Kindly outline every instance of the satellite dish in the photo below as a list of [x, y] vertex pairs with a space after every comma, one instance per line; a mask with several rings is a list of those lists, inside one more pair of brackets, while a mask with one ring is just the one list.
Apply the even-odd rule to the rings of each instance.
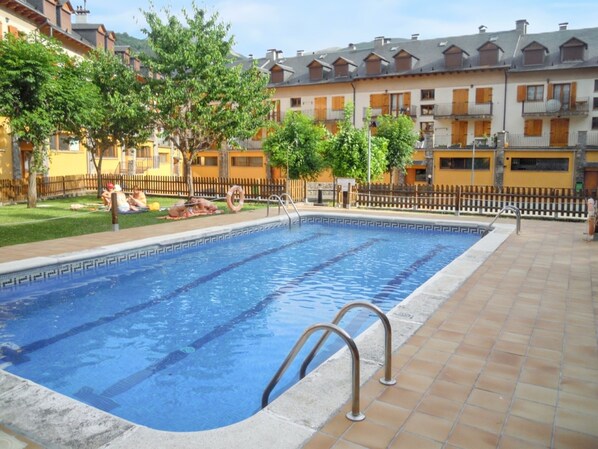
[[556, 112], [560, 110], [561, 108], [561, 103], [559, 100], [555, 99], [549, 99], [546, 104], [546, 108], [547, 112]]

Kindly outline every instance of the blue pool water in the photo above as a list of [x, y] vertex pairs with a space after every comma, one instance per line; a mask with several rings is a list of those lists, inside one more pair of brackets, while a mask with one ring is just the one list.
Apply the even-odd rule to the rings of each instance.
[[[62, 277], [0, 293], [0, 342], [5, 370], [136, 423], [158, 429], [176, 431], [206, 430], [240, 421], [259, 411], [262, 391], [304, 329], [317, 322], [329, 322], [345, 303], [355, 300], [370, 301], [386, 312], [479, 239], [477, 234], [441, 231], [425, 231], [311, 222], [300, 227], [271, 229], [210, 243], [158, 257], [137, 258], [115, 266], [87, 271], [77, 276]], [[349, 312], [342, 325], [354, 336], [374, 322], [374, 316], [364, 311]], [[298, 368], [292, 366], [271, 396], [271, 400], [297, 381]], [[314, 367], [342, 346], [332, 337], [329, 344], [309, 368]]]

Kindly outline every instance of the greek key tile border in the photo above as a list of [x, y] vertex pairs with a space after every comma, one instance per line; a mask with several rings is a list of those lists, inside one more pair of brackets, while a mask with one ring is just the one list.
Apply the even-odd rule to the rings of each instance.
[[[123, 262], [136, 260], [157, 255], [174, 253], [178, 251], [197, 247], [207, 244], [231, 239], [237, 237], [287, 226], [282, 222], [276, 222], [267, 224], [249, 226], [227, 232], [175, 243], [162, 245], [154, 245], [108, 255], [42, 267], [30, 270], [0, 275], [0, 288], [13, 288], [30, 283], [54, 279], [60, 276], [82, 274], [88, 270], [112, 266]], [[409, 222], [368, 218], [339, 217], [319, 216], [309, 215], [302, 218], [302, 223], [323, 224], [342, 226], [351, 226], [430, 231], [454, 232], [483, 235], [488, 231], [484, 228], [476, 226], [441, 224], [429, 222]]]

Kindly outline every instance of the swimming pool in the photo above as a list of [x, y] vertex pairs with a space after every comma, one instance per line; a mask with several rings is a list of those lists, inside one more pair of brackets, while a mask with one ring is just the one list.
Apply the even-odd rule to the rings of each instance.
[[[392, 308], [392, 303], [384, 304], [385, 299], [395, 300], [404, 298], [414, 287], [410, 290], [404, 285], [409, 283], [410, 277], [417, 268], [424, 268], [432, 252], [444, 252], [444, 244], [440, 245], [443, 249], [438, 249], [438, 243], [426, 242], [431, 245], [417, 258], [414, 250], [403, 248], [404, 257], [396, 258], [397, 254], [402, 254], [397, 248], [391, 249], [395, 231], [382, 227], [401, 227], [394, 222], [389, 220], [376, 222], [381, 231], [381, 235], [354, 235], [342, 238], [338, 237], [339, 228], [328, 223], [311, 228], [312, 225], [304, 227], [311, 229], [305, 237], [301, 231], [294, 230], [290, 232], [286, 230], [242, 229], [239, 234], [246, 234], [243, 238], [234, 241], [234, 246], [224, 250], [220, 243], [214, 243], [222, 238], [222, 234], [215, 234], [208, 236], [208, 241], [202, 243], [202, 252], [213, 247], [218, 249], [218, 253], [210, 256], [216, 259], [221, 258], [221, 264], [211, 268], [209, 272], [203, 272], [204, 264], [199, 260], [196, 268], [190, 269], [192, 279], [186, 285], [191, 283], [200, 278], [211, 279], [215, 277], [225, 280], [215, 291], [221, 294], [215, 294], [205, 293], [210, 302], [215, 301], [218, 308], [222, 311], [232, 310], [240, 312], [233, 307], [224, 307], [221, 301], [224, 297], [237, 300], [247, 290], [251, 290], [255, 285], [262, 294], [265, 289], [265, 281], [272, 277], [285, 266], [282, 262], [293, 265], [291, 269], [282, 270], [285, 276], [277, 280], [272, 288], [265, 290], [269, 292], [261, 295], [260, 299], [269, 298], [266, 302], [292, 304], [291, 299], [298, 299], [291, 313], [286, 310], [287, 319], [285, 323], [297, 321], [301, 323], [298, 331], [291, 331], [287, 323], [275, 331], [265, 327], [257, 329], [262, 333], [274, 332], [278, 335], [287, 332], [291, 346], [306, 325], [313, 324], [313, 318], [303, 318], [302, 314], [305, 309], [316, 309], [319, 315], [317, 320], [328, 320], [332, 318], [334, 312], [338, 309], [341, 298], [334, 294], [338, 291], [344, 294], [347, 285], [353, 284], [357, 287], [356, 291], [351, 290], [350, 299], [371, 299], [378, 298], [382, 307], [387, 311]], [[189, 363], [187, 367], [183, 366], [200, 352], [199, 347], [203, 348], [202, 344], [198, 343], [207, 330], [203, 329], [204, 334], [194, 337], [192, 323], [184, 323], [180, 325], [186, 329], [187, 345], [183, 346], [179, 344], [170, 348], [160, 360], [175, 354], [174, 359], [183, 358], [170, 367], [176, 365], [176, 372], [168, 372], [168, 368], [161, 370], [169, 377], [164, 376], [149, 389], [155, 396], [160, 390], [154, 388], [161, 388], [173, 377], [180, 375], [182, 371], [197, 369], [197, 363]], [[137, 365], [137, 360], [132, 356], [127, 356], [127, 362], [138, 368], [131, 373], [126, 373], [104, 385], [86, 385], [89, 389], [79, 388], [77, 392], [83, 390], [91, 394], [104, 393], [102, 396], [122, 401], [130, 391], [148, 383], [145, 374], [144, 363]], [[157, 293], [153, 301], [157, 298], [164, 298], [143, 310], [147, 310], [162, 306], [163, 302], [174, 299], [168, 295], [172, 288], [165, 292], [160, 290], [160, 286], [151, 283], [152, 278], [157, 278], [153, 269], [143, 265], [148, 261], [139, 259], [137, 255], [127, 255], [126, 257], [133, 260], [124, 271], [124, 277], [140, 279], [147, 275], [147, 279], [144, 283], [152, 291]], [[109, 291], [111, 294], [122, 288], [130, 294], [131, 290], [121, 285], [104, 272], [101, 263], [97, 263], [98, 270], [102, 275], [102, 279], [91, 281], [74, 269], [63, 269], [71, 278], [71, 282], [75, 281], [87, 288], [91, 284], [95, 286], [94, 300], [104, 291]], [[386, 274], [382, 268], [371, 267], [369, 259], [357, 265], [353, 256], [372, 247], [377, 247], [379, 252], [370, 258], [376, 259], [381, 251], [388, 250], [395, 256], [395, 263], [386, 264], [396, 269]], [[55, 339], [55, 335], [70, 334], [71, 330], [78, 327], [75, 322], [70, 322], [63, 331], [51, 336], [39, 335], [36, 341], [18, 345], [34, 351], [30, 351], [29, 356], [38, 357], [32, 353], [38, 352], [59, 344]], [[281, 258], [267, 265], [277, 270], [267, 271], [263, 278], [256, 277], [255, 263], [263, 265], [262, 254], [270, 252]], [[300, 250], [307, 255], [312, 252], [310, 263], [303, 265], [296, 263], [298, 257], [295, 245], [307, 239], [315, 250]], [[134, 309], [140, 308], [140, 302], [123, 308], [116, 307], [123, 304], [112, 304], [116, 308], [110, 316], [116, 316], [115, 321], [124, 320], [123, 310], [133, 310], [127, 317], [133, 317], [138, 311]], [[432, 229], [432, 233], [438, 232], [443, 234], [443, 244], [448, 235], [438, 223], [426, 224], [407, 223], [407, 227], [419, 227]], [[330, 275], [325, 282], [316, 282], [314, 278], [327, 271], [333, 272], [333, 278], [341, 279], [340, 283], [331, 289], [328, 284]], [[84, 316], [85, 329], [83, 333], [89, 333], [104, 326], [106, 311], [102, 311], [101, 316], [95, 320], [102, 322], [101, 326], [89, 326], [94, 320]], [[255, 248], [255, 240], [262, 236], [266, 236], [268, 241], [274, 241], [276, 244], [266, 249], [250, 251]], [[324, 298], [319, 305], [302, 301], [303, 295], [307, 293], [321, 292], [318, 296]], [[369, 283], [370, 278], [381, 277], [386, 279], [382, 287], [378, 289], [376, 295], [372, 294], [373, 288]], [[244, 354], [252, 351], [242, 344], [238, 349], [228, 341], [227, 346], [231, 354]], [[341, 224], [355, 234], [361, 234], [352, 228], [357, 226], [362, 227], [366, 225], [370, 226], [373, 222], [366, 223], [361, 219], [361, 223], [345, 222]], [[223, 329], [223, 323], [237, 320], [239, 313], [223, 317], [222, 324], [212, 323], [211, 329]], [[39, 302], [39, 293], [32, 287], [26, 287], [30, 299], [29, 304]], [[128, 390], [123, 388], [123, 380], [132, 377], [141, 381]], [[178, 253], [176, 258], [167, 256], [160, 269], [171, 274], [167, 266], [170, 261], [184, 257]], [[335, 243], [334, 247], [322, 252], [322, 244], [327, 238], [331, 238]], [[231, 385], [242, 383], [236, 370], [231, 370]], [[179, 303], [183, 302], [186, 307], [192, 307], [191, 301], [188, 297], [184, 302], [181, 296], [184, 292], [175, 297]], [[39, 358], [46, 363], [51, 362], [51, 358], [56, 355], [56, 350], [52, 348], [51, 354]], [[281, 357], [275, 357], [275, 370], [289, 347], [280, 349]], [[348, 274], [340, 271], [338, 267], [345, 263], [350, 269]], [[96, 359], [86, 361], [94, 366], [94, 373], [100, 373], [95, 368], [99, 365]], [[222, 357], [226, 351], [214, 351], [212, 357]], [[478, 232], [480, 228], [466, 226], [461, 229]], [[246, 328], [256, 330], [255, 323], [246, 322]], [[278, 321], [279, 316], [272, 312], [268, 317], [274, 321]], [[19, 364], [16, 358], [13, 367], [25, 366], [28, 362]], [[124, 338], [120, 335], [110, 335], [111, 342], [115, 339]], [[64, 352], [73, 351], [72, 345], [65, 344], [66, 348]], [[235, 361], [227, 358], [224, 362], [227, 366]], [[112, 282], [109, 289], [101, 284], [106, 282]], [[163, 318], [164, 314], [153, 311], [159, 318]], [[256, 367], [256, 361], [251, 361], [248, 366]], [[248, 278], [255, 281], [250, 285], [245, 282]], [[132, 329], [136, 332], [148, 331], [148, 329]], [[212, 409], [201, 406], [203, 413]], [[134, 319], [129, 327], [133, 327], [138, 320]], [[61, 338], [59, 343], [66, 343], [67, 338]], [[238, 259], [229, 259], [229, 255], [236, 255]], [[410, 262], [401, 266], [400, 262], [404, 260]], [[39, 273], [33, 273], [31, 277], [39, 277]], [[60, 280], [56, 280], [55, 287], [59, 287]], [[227, 270], [231, 265], [235, 265], [235, 269]], [[195, 421], [199, 418], [194, 415], [191, 421]], [[117, 390], [121, 390], [119, 394], [111, 395]], [[351, 276], [351, 270], [359, 274]], [[242, 308], [241, 316], [248, 308]], [[123, 407], [120, 401], [116, 408]], [[49, 339], [53, 340], [51, 344], [46, 344]], [[243, 258], [239, 258], [240, 254], [248, 256]], [[93, 312], [86, 310], [83, 315]], [[215, 276], [216, 271], [222, 274]], [[77, 291], [73, 296], [79, 296]], [[271, 377], [271, 371], [266, 378]], [[26, 299], [21, 303], [27, 303]], [[151, 328], [151, 332], [157, 329]], [[46, 341], [41, 345], [40, 341]], [[123, 351], [121, 347], [117, 351]], [[186, 392], [183, 396], [189, 396]]]

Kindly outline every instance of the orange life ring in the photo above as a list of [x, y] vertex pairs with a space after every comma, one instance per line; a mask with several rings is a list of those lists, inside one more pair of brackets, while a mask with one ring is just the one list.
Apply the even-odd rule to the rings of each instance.
[[[233, 212], [238, 212], [242, 209], [244, 202], [245, 197], [244, 190], [239, 186], [235, 185], [230, 188], [227, 193], [226, 198], [227, 205], [229, 209]], [[236, 206], [233, 202], [233, 197], [235, 194], [239, 194], [239, 201]]]

